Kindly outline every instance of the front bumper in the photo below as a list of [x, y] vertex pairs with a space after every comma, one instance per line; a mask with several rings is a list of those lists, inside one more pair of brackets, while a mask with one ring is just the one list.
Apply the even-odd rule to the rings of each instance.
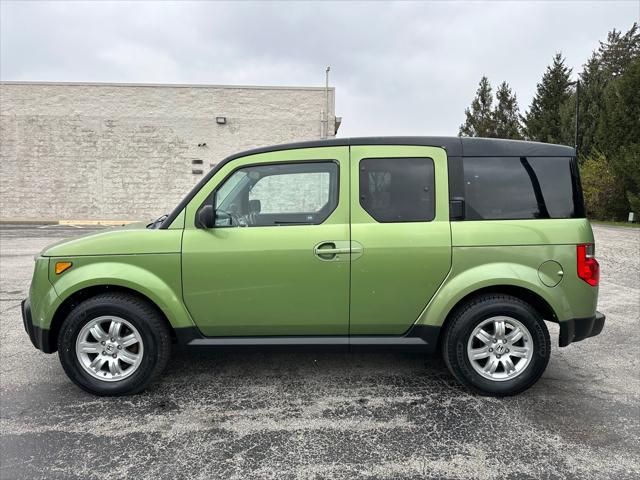
[[34, 347], [46, 353], [53, 353], [49, 339], [49, 331], [41, 328], [33, 324], [30, 303], [28, 298], [22, 301], [21, 306], [22, 317], [25, 330], [29, 337]]
[[573, 319], [560, 322], [560, 329], [559, 346], [564, 347], [574, 342], [580, 341], [600, 334], [603, 329], [606, 318], [604, 314], [596, 311], [596, 314], [592, 317]]

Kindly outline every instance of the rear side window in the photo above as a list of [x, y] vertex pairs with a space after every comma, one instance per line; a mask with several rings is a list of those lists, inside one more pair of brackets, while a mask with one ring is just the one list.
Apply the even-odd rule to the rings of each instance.
[[364, 210], [377, 221], [382, 223], [399, 222], [421, 222], [433, 220], [435, 215], [435, 201], [434, 164], [432, 158], [372, 158], [360, 160], [360, 166], [359, 185], [360, 203]]
[[566, 157], [464, 157], [463, 162], [465, 198], [465, 218], [469, 220], [510, 219], [573, 218], [584, 216], [584, 211], [577, 171], [572, 158]]

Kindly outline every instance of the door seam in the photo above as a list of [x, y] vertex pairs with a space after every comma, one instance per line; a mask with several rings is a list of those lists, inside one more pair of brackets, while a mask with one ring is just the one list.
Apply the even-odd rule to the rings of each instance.
[[[351, 185], [352, 165], [351, 146], [348, 146], [348, 173], [347, 177], [348, 185], [348, 217], [349, 239], [349, 245], [352, 246], [352, 196]], [[351, 316], [352, 294], [352, 275], [353, 253], [351, 250], [349, 256], [349, 279], [348, 286], [349, 290], [348, 295], [348, 325], [347, 334], [349, 347], [350, 347], [351, 329]]]

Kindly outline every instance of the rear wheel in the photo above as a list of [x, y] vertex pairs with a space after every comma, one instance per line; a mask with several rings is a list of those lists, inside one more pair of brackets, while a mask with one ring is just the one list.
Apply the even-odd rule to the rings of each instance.
[[550, 337], [545, 324], [538, 312], [528, 304], [517, 298], [506, 295], [483, 295], [465, 304], [455, 313], [444, 334], [443, 353], [444, 359], [450, 371], [464, 385], [477, 393], [498, 396], [517, 394], [529, 388], [539, 379], [548, 364], [550, 353]]
[[165, 368], [169, 358], [171, 342], [168, 327], [158, 311], [144, 300], [129, 294], [115, 293], [95, 296], [83, 302], [72, 311], [61, 327], [58, 339], [59, 358], [65, 371], [71, 380], [85, 390], [98, 395], [121, 395], [139, 393]]

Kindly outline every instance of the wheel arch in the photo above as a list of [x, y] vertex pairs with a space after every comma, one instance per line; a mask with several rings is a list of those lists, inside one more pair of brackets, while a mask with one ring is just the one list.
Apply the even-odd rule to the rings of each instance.
[[525, 287], [507, 284], [493, 285], [480, 288], [468, 293], [458, 300], [448, 311], [445, 316], [440, 330], [440, 334], [438, 343], [440, 347], [444, 335], [443, 335], [458, 309], [476, 297], [488, 294], [500, 294], [509, 295], [519, 299], [532, 306], [535, 310], [539, 312], [543, 320], [558, 323], [558, 318], [553, 308], [546, 299], [537, 293]]
[[174, 327], [163, 310], [148, 296], [135, 289], [121, 285], [109, 284], [99, 284], [80, 289], [67, 296], [57, 308], [52, 317], [48, 333], [49, 337], [50, 354], [58, 350], [58, 335], [61, 327], [64, 321], [75, 307], [84, 301], [103, 293], [122, 293], [137, 297], [150, 305], [160, 316], [166, 324], [171, 334], [172, 341], [176, 341], [176, 336]]

